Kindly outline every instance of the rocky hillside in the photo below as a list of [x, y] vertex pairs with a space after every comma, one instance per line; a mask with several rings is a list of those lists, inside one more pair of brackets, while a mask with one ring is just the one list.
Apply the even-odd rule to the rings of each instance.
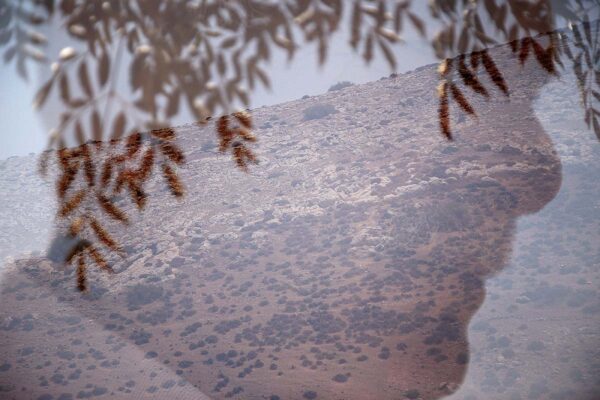
[[[438, 399], [454, 392], [457, 398], [525, 398], [593, 398], [600, 392], [593, 352], [597, 346], [599, 262], [598, 187], [593, 181], [599, 170], [599, 146], [583, 125], [572, 75], [552, 77], [532, 57], [521, 67], [507, 45], [490, 51], [511, 92], [506, 97], [482, 70], [479, 75], [491, 94], [487, 100], [456, 81], [478, 116], [470, 117], [454, 101], [449, 105], [454, 141], [448, 142], [439, 133], [436, 66], [254, 111], [260, 163], [245, 174], [216, 150], [213, 126], [186, 125], [177, 129], [177, 139], [188, 161], [178, 172], [187, 192], [181, 200], [171, 196], [162, 175], [150, 178], [148, 204], [141, 214], [127, 198], [119, 204], [133, 217], [127, 227], [94, 210], [125, 250], [125, 259], [107, 253], [116, 275], [89, 267], [89, 292], [77, 292], [75, 267], [53, 263], [41, 252], [11, 259], [3, 266], [0, 315], [0, 389], [4, 398], [62, 399], [97, 397], [285, 399]], [[40, 250], [37, 237], [52, 236], [62, 222], [48, 219], [52, 206], [43, 194], [53, 186], [36, 178], [33, 158], [12, 158], [0, 165], [3, 202], [1, 233], [3, 255], [16, 255], [20, 249]], [[556, 355], [553, 346], [569, 349]], [[558, 329], [568, 320], [569, 332]]]

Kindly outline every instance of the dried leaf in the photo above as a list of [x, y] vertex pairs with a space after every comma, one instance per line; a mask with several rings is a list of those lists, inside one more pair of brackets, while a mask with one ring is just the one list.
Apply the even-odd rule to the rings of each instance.
[[239, 168], [244, 172], [248, 172], [247, 162], [257, 163], [257, 160], [255, 156], [250, 150], [241, 143], [237, 142], [233, 144], [233, 156], [236, 163]]
[[[65, 197], [66, 193], [70, 187], [70, 186], [74, 180], [77, 173], [77, 168], [69, 165], [63, 170], [63, 173], [59, 179], [57, 183], [57, 194], [60, 200]], [[79, 165], [77, 162], [77, 166]]]
[[83, 218], [79, 217], [74, 220], [71, 223], [69, 227], [69, 234], [74, 237], [78, 235], [81, 231], [83, 227], [84, 223], [84, 222]]
[[452, 95], [456, 102], [458, 103], [462, 110], [471, 115], [475, 115], [475, 111], [457, 86], [453, 84], [450, 84], [450, 87]]
[[127, 182], [129, 190], [131, 196], [138, 209], [143, 209], [145, 206], [147, 198], [146, 194], [138, 183], [134, 180], [130, 180]]
[[67, 201], [63, 204], [59, 211], [59, 216], [65, 217], [75, 210], [81, 203], [84, 199], [86, 195], [86, 189], [81, 189]]
[[556, 72], [554, 61], [553, 53], [555, 49], [551, 46], [547, 49], [543, 49], [543, 47], [536, 41], [532, 39], [531, 43], [533, 47], [535, 56], [539, 63], [548, 73], [553, 74], [557, 73]]
[[97, 250], [93, 245], [88, 247], [87, 251], [89, 254], [99, 267], [107, 272], [112, 273], [114, 272], [107, 262], [98, 250]]
[[243, 148], [241, 145], [238, 144], [233, 146], [233, 155], [236, 162], [239, 168], [245, 172], [249, 171], [248, 170], [246, 161], [244, 157], [244, 153]]
[[104, 194], [98, 193], [97, 198], [100, 205], [105, 212], [116, 220], [128, 224], [128, 219], [125, 213], [120, 209], [113, 204]]
[[183, 196], [184, 193], [183, 186], [174, 170], [167, 164], [163, 162], [162, 166], [163, 174], [167, 181], [169, 188], [174, 196], [179, 197]]
[[160, 149], [162, 153], [175, 163], [180, 165], [185, 162], [185, 156], [177, 146], [172, 143], [168, 142], [161, 142]]
[[104, 165], [101, 177], [101, 183], [103, 190], [108, 185], [112, 176], [113, 168], [112, 164], [110, 160], [107, 160]]
[[149, 147], [143, 155], [141, 164], [136, 174], [138, 179], [142, 182], [146, 181], [149, 177], [152, 171], [154, 163], [154, 149]]
[[252, 142], [256, 142], [257, 139], [256, 138], [251, 132], [251, 131], [245, 128], [240, 128], [237, 130], [237, 134], [245, 141]]
[[118, 252], [122, 251], [116, 242], [111, 236], [101, 225], [97, 219], [90, 217], [90, 226], [99, 240], [107, 247], [114, 251]]
[[229, 146], [234, 136], [234, 132], [229, 129], [229, 124], [227, 116], [221, 116], [216, 123], [217, 127], [217, 132], [220, 138], [220, 142], [219, 151], [224, 152]]
[[253, 128], [252, 127], [252, 118], [250, 114], [246, 111], [241, 111], [233, 113], [233, 116], [237, 118], [240, 123], [245, 127], [249, 129]]
[[452, 140], [452, 136], [450, 127], [449, 114], [448, 84], [445, 80], [438, 87], [438, 92], [439, 104], [438, 113], [440, 124], [440, 128], [443, 134], [448, 140]]
[[443, 78], [447, 77], [452, 67], [452, 59], [447, 58], [440, 62], [440, 63], [438, 67], [438, 72], [442, 78]]
[[131, 180], [135, 179], [135, 172], [129, 169], [125, 169], [119, 173], [115, 182], [114, 188], [114, 192], [112, 193], [120, 193], [127, 182]]
[[150, 134], [160, 139], [165, 140], [174, 140], [175, 138], [175, 131], [171, 128], [162, 128], [164, 129], [151, 130]]
[[466, 86], [470, 87], [472, 89], [477, 93], [482, 95], [486, 97], [490, 97], [487, 91], [479, 81], [475, 75], [470, 71], [466, 65], [465, 60], [465, 55], [460, 55], [459, 60], [458, 71], [462, 79]]
[[496, 66], [493, 60], [486, 51], [481, 52], [481, 58], [485, 69], [491, 79], [496, 86], [507, 96], [509, 95], [508, 87], [502, 75], [502, 74]]
[[86, 266], [84, 256], [81, 252], [78, 257], [78, 263], [76, 272], [77, 276], [77, 287], [79, 291], [83, 292], [87, 291], [86, 270]]
[[526, 60], [529, 53], [530, 46], [532, 39], [528, 37], [522, 39], [520, 43], [519, 60], [521, 64], [524, 64], [525, 60]]
[[72, 261], [74, 257], [78, 255], [82, 255], [85, 250], [91, 246], [91, 242], [88, 242], [90, 241], [84, 239], [80, 239], [71, 249], [67, 254], [65, 258], [65, 262], [68, 264]]
[[135, 132], [127, 137], [126, 146], [125, 144], [126, 150], [126, 157], [129, 158], [133, 157], [139, 150], [141, 148], [142, 142], [142, 136], [139, 132]]
[[87, 144], [84, 144], [82, 147], [84, 159], [84, 171], [89, 188], [95, 186], [95, 174], [96, 176], [95, 166], [92, 160], [89, 148]]

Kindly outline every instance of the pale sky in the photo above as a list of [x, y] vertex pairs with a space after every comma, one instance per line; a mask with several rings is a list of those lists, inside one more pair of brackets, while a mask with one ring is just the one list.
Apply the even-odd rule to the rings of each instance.
[[[315, 95], [326, 92], [329, 87], [340, 81], [350, 81], [354, 83], [363, 83], [376, 80], [390, 74], [392, 70], [378, 51], [374, 60], [368, 67], [358, 53], [354, 53], [348, 42], [349, 38], [348, 22], [346, 18], [341, 23], [338, 32], [331, 37], [327, 63], [320, 68], [317, 63], [316, 48], [314, 44], [303, 46], [295, 55], [289, 64], [284, 53], [276, 51], [270, 65], [266, 66], [271, 82], [271, 91], [260, 88], [251, 94], [251, 108], [275, 104], [299, 98], [305, 95]], [[47, 120], [53, 120], [57, 116], [49, 115], [52, 111], [44, 108], [40, 111], [34, 111], [31, 106], [36, 90], [44, 81], [47, 76], [48, 66], [38, 66], [31, 62], [27, 65], [31, 74], [29, 84], [17, 75], [14, 64], [7, 65], [0, 63], [0, 106], [1, 113], [0, 124], [0, 160], [11, 156], [42, 152], [46, 145], [48, 132], [53, 126]], [[413, 29], [405, 29], [403, 38], [405, 43], [397, 45], [393, 48], [397, 58], [399, 72], [405, 72], [436, 61], [428, 43], [417, 35]], [[55, 59], [59, 49], [72, 43], [56, 43], [50, 42], [48, 48], [49, 59]], [[426, 2], [416, 2], [415, 9], [421, 15], [426, 15]], [[190, 115], [183, 115], [174, 121], [175, 125], [191, 122]]]
[[[346, 15], [340, 23], [338, 31], [331, 37], [327, 63], [321, 67], [317, 65], [316, 44], [304, 45], [296, 53], [291, 63], [287, 62], [285, 54], [281, 51], [274, 51], [271, 64], [265, 66], [271, 80], [271, 90], [260, 88], [250, 94], [250, 107], [255, 108], [264, 105], [271, 105], [300, 98], [305, 95], [316, 95], [326, 92], [329, 87], [340, 81], [349, 81], [355, 83], [363, 83], [376, 80], [389, 75], [392, 71], [380, 52], [376, 48], [374, 61], [367, 66], [359, 54], [354, 53], [348, 42], [350, 37], [348, 15], [350, 2], [344, 2]], [[31, 106], [36, 90], [48, 76], [49, 72], [48, 66], [28, 65], [31, 75], [29, 83], [23, 81], [16, 73], [14, 64], [6, 65], [0, 62], [0, 160], [17, 155], [25, 155], [32, 152], [39, 153], [45, 148], [49, 131], [57, 119], [58, 108], [47, 107], [39, 111], [34, 111]], [[393, 47], [398, 66], [397, 72], [406, 72], [437, 61], [429, 43], [418, 35], [406, 20], [402, 38], [404, 42]], [[75, 45], [62, 39], [52, 39], [58, 37], [67, 38], [64, 34], [53, 33], [52, 29], [64, 29], [50, 27], [46, 33], [51, 38], [46, 52], [51, 60], [56, 59], [60, 48]], [[413, 1], [412, 10], [426, 21], [429, 38], [437, 29], [431, 24], [427, 0]], [[173, 120], [174, 126], [194, 121], [189, 113], [183, 113]]]

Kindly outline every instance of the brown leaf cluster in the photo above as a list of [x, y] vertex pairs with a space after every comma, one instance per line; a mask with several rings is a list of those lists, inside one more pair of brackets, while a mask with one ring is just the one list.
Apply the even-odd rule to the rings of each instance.
[[550, 43], [547, 48], [544, 48], [538, 41], [533, 38], [529, 37], [524, 38], [510, 42], [511, 47], [514, 53], [518, 54], [519, 62], [523, 65], [531, 53], [532, 51], [538, 63], [550, 74], [556, 75], [557, 71], [555, 63], [559, 62], [556, 46], [554, 42], [554, 35], [548, 35], [544, 37], [549, 38]]
[[258, 164], [258, 160], [252, 151], [246, 144], [256, 142], [256, 138], [252, 132], [252, 119], [250, 114], [246, 111], [234, 112], [230, 117], [226, 115], [219, 118], [216, 123], [218, 133], [220, 141], [219, 148], [220, 152], [225, 152], [231, 149], [233, 158], [240, 169], [246, 172], [248, 171], [248, 163]]
[[70, 264], [76, 259], [77, 265], [76, 269], [77, 289], [80, 291], [87, 291], [88, 287], [87, 282], [87, 268], [88, 266], [86, 260], [88, 258], [92, 260], [97, 266], [106, 272], [110, 273], [114, 272], [98, 249], [93, 246], [89, 241], [82, 239], [75, 245], [67, 257], [66, 262]]
[[481, 67], [494, 85], [507, 96], [509, 96], [508, 87], [501, 73], [487, 50], [472, 52], [469, 56], [469, 61], [467, 64], [467, 56], [463, 54], [453, 59], [446, 59], [441, 62], [438, 68], [438, 72], [440, 76], [441, 82], [438, 87], [438, 116], [440, 123], [440, 129], [443, 136], [449, 140], [453, 140], [450, 119], [450, 96], [456, 103], [461, 111], [471, 116], [476, 117], [476, 112], [459, 86], [455, 82], [455, 77], [457, 74], [464, 86], [487, 99], [491, 95], [477, 75]]
[[[148, 197], [143, 187], [150, 178], [156, 162], [160, 162], [163, 174], [173, 195], [180, 197], [184, 194], [183, 186], [172, 165], [184, 165], [185, 156], [175, 143], [175, 132], [171, 129], [162, 129], [143, 134], [137, 132], [121, 139], [112, 139], [107, 143], [86, 143], [74, 148], [62, 148], [55, 151], [59, 175], [57, 186], [57, 196], [60, 201], [57, 217], [68, 220], [67, 232], [72, 237], [79, 238], [77, 244], [66, 257], [66, 262], [77, 260], [78, 289], [83, 289], [87, 287], [85, 275], [88, 262], [92, 262], [104, 270], [112, 271], [106, 259], [95, 242], [111, 251], [122, 254], [121, 247], [105, 227], [100, 216], [95, 216], [99, 210], [101, 216], [105, 216], [121, 223], [128, 224], [130, 219], [122, 206], [118, 204], [118, 194], [124, 190], [129, 192], [132, 202], [141, 210], [145, 205]], [[50, 153], [44, 153], [48, 155], [44, 161], [47, 169]]]

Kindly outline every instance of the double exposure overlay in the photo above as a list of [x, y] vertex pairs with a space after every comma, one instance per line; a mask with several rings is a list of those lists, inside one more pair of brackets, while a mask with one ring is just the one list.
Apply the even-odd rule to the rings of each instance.
[[583, 399], [600, 399], [600, 185], [600, 2], [589, 0], [285, 0], [134, 0], [0, 0], [1, 107], [0, 223], [0, 399], [154, 398], [159, 399]]

